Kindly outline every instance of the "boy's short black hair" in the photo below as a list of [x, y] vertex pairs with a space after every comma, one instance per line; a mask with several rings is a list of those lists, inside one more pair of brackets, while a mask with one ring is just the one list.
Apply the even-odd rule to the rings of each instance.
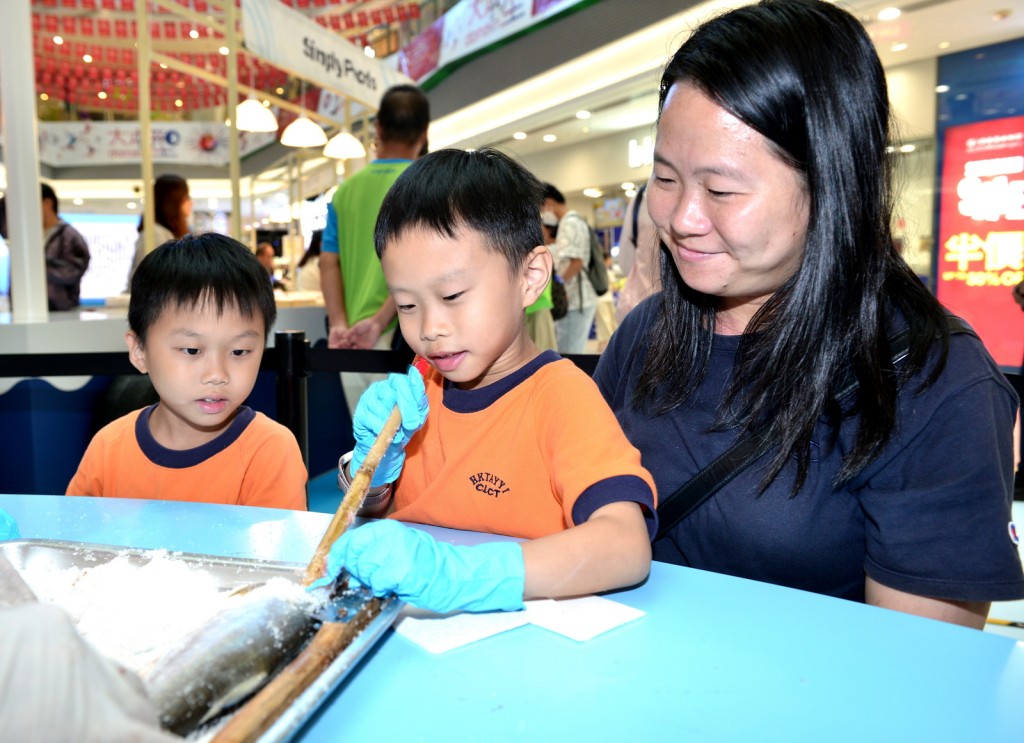
[[262, 315], [267, 338], [276, 318], [276, 307], [271, 283], [264, 268], [249, 248], [232, 238], [216, 233], [190, 234], [178, 240], [166, 242], [144, 258], [132, 276], [128, 315], [129, 326], [143, 345], [148, 330], [168, 307], [193, 307], [210, 300], [220, 314], [227, 305], [234, 305], [245, 318]]
[[489, 246], [507, 258], [511, 271], [515, 272], [534, 248], [544, 244], [540, 226], [540, 206], [543, 200], [541, 183], [523, 166], [495, 149], [483, 149], [470, 152], [456, 149], [444, 149], [429, 154], [411, 164], [395, 182], [384, 199], [378, 215], [374, 236], [375, 247], [378, 257], [382, 256], [387, 243], [409, 228], [423, 227], [452, 239], [461, 229], [469, 228], [484, 235]]

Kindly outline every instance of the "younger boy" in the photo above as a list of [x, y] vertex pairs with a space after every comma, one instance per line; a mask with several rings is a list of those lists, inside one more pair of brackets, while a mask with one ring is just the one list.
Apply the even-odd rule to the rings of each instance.
[[[335, 543], [328, 560], [328, 575], [337, 576], [342, 567], [378, 594], [394, 591], [411, 604], [436, 611], [518, 609], [525, 598], [581, 595], [638, 583], [648, 574], [651, 558], [650, 539], [656, 528], [654, 483], [591, 379], [553, 351], [540, 352], [525, 331], [524, 310], [545, 290], [553, 263], [540, 231], [541, 185], [530, 173], [498, 151], [443, 150], [423, 157], [401, 175], [384, 199], [376, 226], [375, 245], [405, 339], [431, 365], [424, 382], [416, 370], [373, 384], [359, 400], [354, 419], [356, 448], [340, 479], [345, 486], [396, 403], [402, 414], [402, 427], [376, 471], [373, 486], [394, 482], [393, 519], [521, 537], [531, 541], [452, 547], [388, 518], [347, 532]], [[387, 508], [387, 491], [370, 494], [379, 511]]]
[[255, 384], [267, 336], [277, 316], [274, 296], [264, 270], [250, 249], [228, 237], [212, 233], [185, 237], [158, 247], [141, 262], [132, 279], [126, 339], [132, 364], [142, 373], [149, 374], [160, 402], [117, 419], [96, 433], [67, 489], [67, 495], [78, 495], [208, 502], [305, 510], [306, 471], [296, 440], [288, 429], [243, 405]]

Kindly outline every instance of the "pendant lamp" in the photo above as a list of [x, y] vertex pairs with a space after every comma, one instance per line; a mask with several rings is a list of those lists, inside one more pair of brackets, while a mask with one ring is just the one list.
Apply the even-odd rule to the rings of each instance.
[[249, 70], [249, 82], [250, 92], [248, 98], [236, 106], [235, 117], [236, 126], [239, 131], [262, 132], [276, 132], [278, 128], [278, 122], [273, 112], [253, 97], [251, 90], [253, 86], [253, 65], [250, 61]]
[[[327, 142], [327, 136], [320, 126], [304, 115], [300, 115], [284, 129], [281, 135], [280, 143], [285, 146], [302, 148], [307, 147], [323, 147]], [[304, 101], [304, 81], [301, 83], [300, 101]]]
[[326, 157], [345, 160], [350, 159], [364, 158], [366, 155], [366, 150], [362, 143], [353, 135], [347, 131], [343, 131], [333, 137], [328, 142], [322, 154]]

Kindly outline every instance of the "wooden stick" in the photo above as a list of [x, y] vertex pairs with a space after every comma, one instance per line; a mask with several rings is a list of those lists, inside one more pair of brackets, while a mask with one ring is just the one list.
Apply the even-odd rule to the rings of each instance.
[[249, 743], [260, 737], [312, 682], [326, 669], [381, 610], [380, 601], [375, 598], [367, 602], [349, 623], [326, 622], [298, 656], [242, 707], [214, 737], [212, 743]]
[[376, 469], [394, 438], [401, 423], [401, 415], [397, 405], [391, 413], [351, 481], [351, 486], [341, 502], [306, 569], [302, 582], [303, 585], [309, 585], [324, 575], [326, 571], [326, 557], [335, 540], [351, 525], [364, 501]]

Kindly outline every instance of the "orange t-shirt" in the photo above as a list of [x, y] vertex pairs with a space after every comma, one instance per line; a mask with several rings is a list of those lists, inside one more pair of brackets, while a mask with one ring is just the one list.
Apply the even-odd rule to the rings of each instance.
[[393, 519], [535, 539], [586, 521], [595, 510], [611, 502], [632, 501], [642, 505], [652, 536], [655, 528], [655, 488], [652, 477], [642, 465], [639, 451], [631, 445], [593, 381], [573, 364], [549, 350], [506, 378], [478, 390], [461, 390], [447, 384], [434, 369], [427, 374], [426, 386], [430, 409], [424, 427], [414, 435], [406, 449], [407, 458], [395, 487]]
[[158, 444], [149, 432], [148, 421], [153, 406], [126, 415], [108, 424], [93, 437], [65, 494], [72, 495], [205, 502], [306, 510], [306, 469], [294, 435], [286, 427], [243, 405], [228, 428], [214, 440], [194, 449], [180, 451], [168, 449]]

